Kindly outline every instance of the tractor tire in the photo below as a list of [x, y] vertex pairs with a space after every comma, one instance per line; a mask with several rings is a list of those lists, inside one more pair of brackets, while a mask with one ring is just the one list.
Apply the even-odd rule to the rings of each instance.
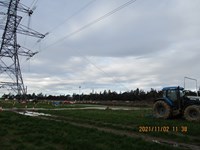
[[171, 117], [172, 113], [172, 109], [171, 108], [166, 102], [162, 101], [156, 101], [154, 104], [153, 108], [154, 114], [156, 118], [167, 119]]
[[186, 108], [184, 111], [184, 118], [189, 121], [195, 121], [199, 122], [200, 120], [200, 107], [195, 105], [191, 105], [187, 107]]

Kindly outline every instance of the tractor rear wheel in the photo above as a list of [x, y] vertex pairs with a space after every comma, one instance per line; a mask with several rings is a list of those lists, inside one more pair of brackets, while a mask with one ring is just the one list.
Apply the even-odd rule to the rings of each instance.
[[200, 107], [196, 105], [192, 105], [187, 107], [186, 108], [184, 111], [184, 116], [186, 120], [191, 121], [200, 121]]
[[171, 117], [172, 113], [172, 109], [171, 108], [166, 102], [162, 101], [157, 101], [154, 103], [153, 110], [156, 118], [166, 119]]

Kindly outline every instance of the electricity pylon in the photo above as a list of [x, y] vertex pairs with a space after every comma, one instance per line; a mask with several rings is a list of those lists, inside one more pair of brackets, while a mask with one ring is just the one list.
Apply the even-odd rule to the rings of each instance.
[[30, 17], [33, 12], [32, 10], [31, 10], [27, 7], [19, 2], [21, 0], [7, 0], [5, 1], [0, 1], [0, 6], [8, 8], [7, 9], [7, 13], [3, 12], [0, 12], [0, 15], [2, 15], [7, 18], [6, 19], [5, 26], [4, 24], [0, 24], [0, 29], [4, 30], [3, 31], [2, 39], [1, 43], [0, 52], [0, 88], [6, 88], [15, 92], [16, 94], [21, 95], [25, 95], [27, 90], [26, 89], [24, 85], [23, 79], [21, 71], [20, 66], [19, 56], [31, 57], [35, 55], [36, 51], [35, 53], [30, 50], [21, 47], [17, 42], [17, 33], [22, 34], [39, 38], [44, 38], [44, 35], [20, 24], [22, 17], [17, 14], [18, 10], [19, 11], [23, 13], [27, 13]]

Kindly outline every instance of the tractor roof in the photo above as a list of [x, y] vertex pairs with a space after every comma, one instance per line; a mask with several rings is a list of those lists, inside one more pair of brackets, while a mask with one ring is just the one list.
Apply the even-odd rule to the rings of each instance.
[[[169, 87], [165, 87], [162, 89], [163, 91], [168, 90], [177, 90], [178, 88], [178, 86], [173, 86]], [[179, 87], [180, 91], [181, 90], [185, 89], [183, 87]]]

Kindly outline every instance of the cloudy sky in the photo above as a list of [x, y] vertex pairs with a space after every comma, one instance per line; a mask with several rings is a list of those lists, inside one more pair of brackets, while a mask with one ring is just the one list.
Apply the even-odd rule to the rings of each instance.
[[[123, 7], [129, 0], [36, 0], [29, 1], [21, 0], [22, 3], [35, 9], [31, 19], [27, 15], [21, 14], [24, 18], [21, 24], [28, 25], [30, 21], [30, 27], [44, 34], [48, 33], [45, 38], [38, 42], [38, 39], [26, 36], [19, 36], [19, 44], [39, 53], [29, 61], [21, 58], [22, 72], [25, 84], [28, 86], [28, 93], [32, 93], [57, 94], [66, 94], [79, 93], [79, 90], [84, 93], [97, 92], [109, 89], [113, 91], [126, 91], [138, 88], [146, 90], [150, 90], [150, 88], [159, 89], [165, 86], [177, 85], [184, 86], [184, 76], [195, 78], [200, 82], [200, 71], [199, 67], [200, 61], [200, 21], [199, 17], [200, 11], [200, 0], [137, 0], [129, 5]], [[195, 83], [192, 81], [187, 81], [186, 88], [195, 88]]]

